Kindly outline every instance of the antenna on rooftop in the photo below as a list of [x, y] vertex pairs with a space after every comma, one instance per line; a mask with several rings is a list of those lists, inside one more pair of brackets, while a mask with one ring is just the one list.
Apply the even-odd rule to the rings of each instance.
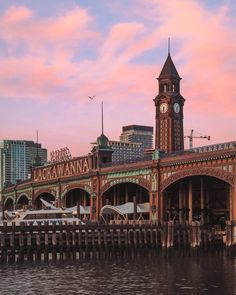
[[36, 141], [37, 145], [36, 154], [38, 158], [38, 130], [36, 130]]
[[37, 167], [37, 166], [41, 166], [41, 157], [39, 155], [39, 151], [38, 136], [38, 130], [36, 130], [36, 156], [34, 160], [35, 160], [34, 166]]

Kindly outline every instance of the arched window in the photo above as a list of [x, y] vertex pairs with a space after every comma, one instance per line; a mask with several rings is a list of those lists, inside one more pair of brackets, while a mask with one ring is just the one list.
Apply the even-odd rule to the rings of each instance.
[[172, 92], [175, 92], [176, 90], [175, 84], [172, 84]]
[[164, 92], [167, 92], [167, 84], [164, 84]]

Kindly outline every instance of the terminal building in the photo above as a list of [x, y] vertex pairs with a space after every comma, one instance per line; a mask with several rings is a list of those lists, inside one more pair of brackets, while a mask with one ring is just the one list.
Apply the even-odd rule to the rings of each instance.
[[[142, 219], [160, 221], [186, 222], [199, 221], [205, 225], [221, 224], [229, 221], [236, 220], [236, 141], [216, 144], [199, 148], [184, 150], [183, 119], [185, 100], [181, 93], [180, 77], [169, 53], [158, 78], [157, 94], [154, 99], [155, 135], [154, 150], [150, 158], [143, 157], [131, 163], [112, 163], [113, 152], [108, 139], [103, 133], [97, 138], [97, 142], [87, 156], [75, 158], [62, 162], [34, 168], [31, 179], [26, 182], [5, 188], [2, 192], [2, 203], [5, 208], [17, 207], [26, 203], [34, 209], [39, 209], [41, 205], [40, 199], [56, 203], [59, 207], [80, 206], [80, 212], [84, 212], [90, 220], [97, 221], [103, 218], [116, 220], [120, 218], [138, 220]], [[136, 127], [123, 128], [122, 142], [128, 132]], [[130, 140], [128, 134], [125, 141]], [[152, 130], [144, 130], [148, 132]]]

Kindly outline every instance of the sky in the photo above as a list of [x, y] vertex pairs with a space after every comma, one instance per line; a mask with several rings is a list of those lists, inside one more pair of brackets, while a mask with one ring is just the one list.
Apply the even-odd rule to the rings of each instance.
[[[0, 4], [0, 139], [13, 139], [36, 140], [36, 129], [39, 133], [39, 142], [50, 151], [65, 147], [69, 148], [73, 156], [85, 155], [91, 151], [91, 145], [101, 133], [101, 101], [104, 105], [104, 133], [110, 140], [118, 140], [123, 126], [133, 124], [154, 126], [155, 112], [153, 100], [158, 93], [158, 84], [157, 79], [167, 56], [167, 39], [171, 37], [171, 55], [181, 78], [181, 93], [186, 99], [184, 109], [184, 131], [187, 136], [192, 128], [196, 136], [206, 135], [211, 136], [211, 140], [201, 139], [194, 139], [194, 146], [199, 146], [236, 140], [236, 19], [236, 0], [121, 0], [117, 1], [101, 0], [2, 0]], [[189, 145], [186, 138], [185, 149]], [[87, 96], [95, 96], [92, 100]]]

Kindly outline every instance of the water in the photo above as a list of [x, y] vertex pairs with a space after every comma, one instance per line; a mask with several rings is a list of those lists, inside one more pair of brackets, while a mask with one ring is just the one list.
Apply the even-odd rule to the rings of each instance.
[[231, 295], [236, 294], [236, 259], [231, 257], [212, 255], [205, 255], [200, 258], [194, 257], [174, 257], [170, 258], [143, 256], [128, 258], [113, 258], [90, 260], [50, 263], [14, 265], [5, 266], [0, 268], [0, 294], [3, 295], [19, 294], [30, 295], [36, 294], [53, 295], [87, 294], [91, 295], [96, 294], [202, 294], [229, 294]]

